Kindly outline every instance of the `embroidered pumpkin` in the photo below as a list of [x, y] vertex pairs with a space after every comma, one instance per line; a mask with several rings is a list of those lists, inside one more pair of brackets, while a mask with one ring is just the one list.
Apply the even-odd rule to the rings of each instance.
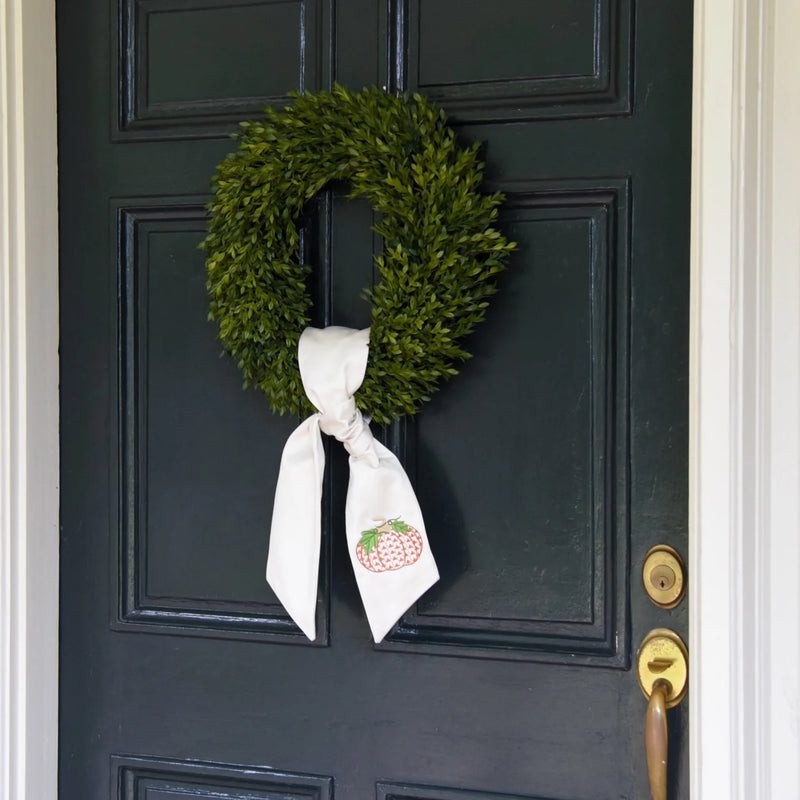
[[388, 520], [373, 528], [363, 532], [356, 549], [356, 555], [360, 563], [368, 570], [377, 573], [397, 570], [414, 563], [420, 558], [423, 548], [423, 538], [416, 529], [399, 519], [399, 518]]

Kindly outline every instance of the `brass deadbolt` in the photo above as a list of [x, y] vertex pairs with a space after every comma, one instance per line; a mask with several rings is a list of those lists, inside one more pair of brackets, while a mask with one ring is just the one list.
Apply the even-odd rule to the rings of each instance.
[[679, 554], [672, 548], [666, 545], [657, 545], [648, 552], [645, 558], [642, 576], [645, 590], [653, 603], [662, 608], [671, 609], [677, 606], [682, 600], [685, 594], [686, 585], [684, 564]]
[[649, 698], [652, 694], [654, 686], [658, 681], [665, 681], [668, 686], [666, 697], [666, 708], [673, 708], [686, 696], [688, 676], [688, 651], [682, 639], [671, 630], [661, 628], [653, 630], [647, 634], [640, 647], [637, 659], [637, 671], [640, 685], [645, 696]]

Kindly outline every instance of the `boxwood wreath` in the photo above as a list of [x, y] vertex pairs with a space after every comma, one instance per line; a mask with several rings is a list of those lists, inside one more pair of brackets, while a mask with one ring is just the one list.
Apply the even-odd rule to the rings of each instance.
[[380, 424], [417, 411], [442, 381], [458, 373], [455, 365], [469, 356], [459, 342], [483, 320], [489, 297], [496, 291], [494, 280], [515, 245], [493, 227], [503, 195], [479, 193], [483, 169], [476, 145], [460, 147], [442, 112], [418, 95], [400, 98], [372, 87], [353, 94], [338, 85], [333, 91], [295, 95], [293, 105], [280, 112], [267, 108], [265, 119], [240, 124], [238, 150], [222, 161], [214, 178], [209, 232], [205, 241], [211, 319], [218, 321], [220, 339], [244, 374], [245, 386], [260, 386], [278, 413], [313, 413], [302, 387], [297, 358], [299, 335], [309, 325], [312, 301], [305, 283], [311, 267], [296, 262], [299, 248], [298, 218], [308, 202], [331, 181], [349, 181], [352, 197], [366, 197], [380, 216], [374, 230], [384, 238], [384, 250], [376, 259], [380, 281], [365, 293], [372, 305], [369, 359], [365, 379], [355, 398], [358, 406]]

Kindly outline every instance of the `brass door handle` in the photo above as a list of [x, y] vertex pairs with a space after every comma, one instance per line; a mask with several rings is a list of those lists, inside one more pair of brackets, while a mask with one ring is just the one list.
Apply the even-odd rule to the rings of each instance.
[[667, 705], [667, 697], [671, 692], [672, 688], [668, 681], [659, 678], [653, 685], [646, 713], [645, 728], [645, 739], [647, 766], [652, 800], [667, 800], [667, 772], [668, 734], [666, 713]]
[[678, 635], [667, 629], [655, 629], [646, 636], [639, 650], [637, 667], [640, 685], [645, 696], [649, 698], [645, 721], [645, 742], [647, 766], [652, 800], [667, 800], [668, 729], [667, 724], [667, 709], [676, 706], [684, 698], [687, 688], [688, 666], [688, 655], [685, 645]]

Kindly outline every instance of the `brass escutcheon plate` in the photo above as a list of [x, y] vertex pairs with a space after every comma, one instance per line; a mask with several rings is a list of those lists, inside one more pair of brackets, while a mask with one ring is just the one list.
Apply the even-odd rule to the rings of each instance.
[[663, 679], [669, 682], [671, 688], [666, 700], [667, 708], [672, 708], [681, 702], [687, 693], [688, 670], [688, 651], [682, 639], [673, 631], [663, 628], [651, 630], [641, 644], [637, 658], [637, 670], [640, 686], [648, 699], [652, 693], [652, 687], [656, 680]]
[[675, 549], [667, 545], [657, 545], [649, 550], [645, 558], [642, 573], [643, 584], [646, 592], [653, 603], [661, 608], [668, 609], [674, 608], [684, 599], [686, 588], [685, 567], [682, 559]]

